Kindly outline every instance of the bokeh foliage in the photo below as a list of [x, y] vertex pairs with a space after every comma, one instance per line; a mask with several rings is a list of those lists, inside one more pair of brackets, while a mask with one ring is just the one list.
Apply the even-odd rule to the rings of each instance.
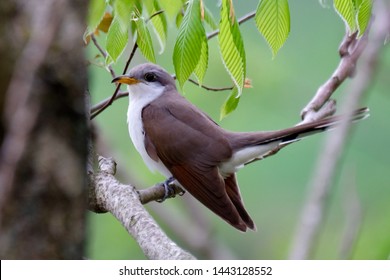
[[[295, 124], [299, 119], [299, 112], [310, 99], [316, 90], [329, 76], [338, 63], [337, 49], [345, 30], [343, 23], [333, 9], [321, 7], [316, 1], [290, 2], [291, 31], [287, 43], [273, 60], [267, 45], [258, 34], [255, 20], [248, 21], [240, 27], [242, 39], [245, 45], [246, 65], [246, 76], [252, 79], [252, 88], [245, 88], [236, 111], [220, 123], [224, 128], [239, 131], [266, 130], [283, 128]], [[327, 259], [338, 259], [341, 240], [346, 220], [344, 208], [350, 185], [356, 185], [357, 193], [364, 213], [359, 237], [351, 258], [358, 259], [385, 259], [389, 257], [390, 247], [390, 160], [390, 152], [387, 146], [390, 135], [388, 109], [390, 105], [389, 90], [390, 52], [388, 48], [380, 60], [380, 70], [363, 106], [370, 107], [372, 117], [356, 125], [353, 136], [345, 152], [343, 162], [335, 181], [328, 213], [314, 258]], [[248, 166], [238, 174], [242, 194], [246, 205], [258, 227], [258, 231], [244, 234], [237, 232], [199, 205], [200, 210], [210, 222], [219, 241], [231, 250], [237, 258], [260, 259], [286, 259], [306, 192], [306, 186], [316, 159], [320, 153], [323, 136], [317, 135], [293, 145], [273, 157]], [[110, 148], [103, 156], [113, 156], [117, 161], [120, 169], [119, 176], [122, 181], [133, 183], [138, 187], [146, 187], [164, 179], [159, 175], [150, 173], [133, 147], [128, 136], [126, 121], [127, 99], [121, 99], [99, 116], [97, 121], [101, 128], [100, 132]], [[106, 259], [143, 258], [138, 246], [109, 214], [102, 215], [90, 214], [89, 258]], [[187, 98], [216, 119], [220, 117], [220, 105], [229, 96], [230, 92], [210, 92], [187, 83], [182, 90]], [[210, 39], [208, 48], [209, 56], [208, 70], [201, 83], [216, 87], [232, 85], [231, 78], [221, 62], [217, 39]], [[93, 104], [113, 93], [113, 87], [110, 83], [111, 78], [106, 69], [90, 66], [91, 92]], [[172, 59], [177, 32], [176, 26], [168, 24], [164, 53], [155, 55], [156, 61], [172, 73], [174, 69]], [[177, 198], [158, 205], [157, 209], [164, 208], [170, 210], [170, 219], [176, 220], [191, 231], [192, 220], [186, 213], [182, 198]], [[236, 18], [257, 9], [258, 1], [253, 0], [234, 5]], [[219, 17], [219, 7], [215, 7], [215, 1], [203, 1], [215, 18]], [[99, 62], [96, 49], [90, 44], [88, 50], [91, 61]], [[161, 226], [171, 235], [172, 239], [181, 242], [162, 221]], [[343, 98], [344, 84], [335, 95], [341, 103]], [[132, 65], [144, 62], [144, 57], [138, 53]], [[120, 73], [124, 63], [119, 59], [114, 68]], [[205, 256], [182, 243], [182, 245], [201, 258]], [[123, 57], [127, 56], [129, 50], [125, 48]]]

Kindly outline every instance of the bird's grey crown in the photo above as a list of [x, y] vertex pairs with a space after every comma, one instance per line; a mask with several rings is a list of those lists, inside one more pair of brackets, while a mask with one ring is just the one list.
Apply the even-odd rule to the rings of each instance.
[[[146, 64], [141, 64], [131, 69], [128, 75], [146, 83], [153, 82], [160, 83], [163, 87], [171, 86], [175, 88], [176, 88], [175, 84], [175, 80], [172, 77], [166, 70], [159, 66], [151, 63], [144, 63]], [[155, 77], [154, 81], [147, 81], [147, 76], [153, 74]]]

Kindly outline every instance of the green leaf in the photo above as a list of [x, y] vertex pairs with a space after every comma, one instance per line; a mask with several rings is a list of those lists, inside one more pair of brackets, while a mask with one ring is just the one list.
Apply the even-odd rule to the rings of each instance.
[[203, 83], [203, 79], [205, 75], [206, 71], [208, 67], [208, 44], [207, 37], [205, 36], [203, 36], [202, 41], [201, 52], [199, 61], [195, 69], [194, 68], [194, 73], [196, 76], [200, 85]]
[[200, 0], [190, 0], [180, 26], [175, 44], [173, 54], [173, 59], [176, 76], [180, 86], [182, 87], [196, 67], [198, 65], [201, 53], [203, 39], [205, 35], [205, 31], [201, 21], [200, 12]]
[[178, 28], [180, 27], [183, 17], [184, 16], [182, 12], [180, 10], [177, 15], [175, 21], [177, 29]]
[[106, 65], [112, 62], [116, 62], [118, 58], [123, 52], [128, 42], [128, 33], [130, 24], [133, 1], [131, 0], [116, 0], [114, 3], [114, 17], [110, 27], [107, 34], [106, 44], [106, 48], [108, 55], [106, 61]]
[[203, 6], [204, 8], [204, 20], [213, 30], [218, 28], [218, 26], [215, 20], [213, 15], [209, 9], [205, 6]]
[[371, 0], [363, 0], [359, 1], [361, 2], [357, 9], [357, 22], [358, 28], [359, 34], [358, 32], [358, 37], [361, 37], [365, 32], [369, 23], [371, 17], [373, 1]]
[[176, 17], [179, 12], [183, 7], [183, 6], [186, 1], [184, 0], [172, 0], [170, 1], [166, 0], [162, 0], [158, 2], [160, 3], [162, 9], [164, 10], [167, 15], [168, 18], [172, 19]]
[[356, 13], [355, 5], [358, 4], [353, 0], [334, 0], [334, 8], [345, 23], [348, 28], [350, 34], [354, 33], [357, 29], [356, 23], [355, 19]]
[[108, 55], [106, 60], [106, 64], [110, 64], [112, 62], [116, 62], [116, 61], [122, 53], [124, 50], [128, 42], [128, 31], [121, 22], [121, 21], [117, 19], [116, 20], [115, 16], [108, 31], [106, 41], [106, 47], [107, 53]]
[[246, 73], [246, 62], [244, 45], [236, 18], [235, 18], [233, 6], [231, 6], [231, 0], [223, 0], [221, 10], [221, 18], [219, 27], [220, 31], [218, 35], [218, 38], [220, 50], [224, 64], [238, 90], [238, 95], [241, 95], [244, 84]]
[[130, 35], [131, 33], [132, 37], [136, 37], [137, 31], [137, 25], [135, 20], [134, 19], [141, 17], [141, 16], [143, 12], [143, 2], [142, 4], [141, 0], [135, 0], [133, 10], [132, 19], [130, 25]]
[[261, 0], [257, 8], [255, 17], [256, 25], [259, 31], [265, 39], [271, 50], [274, 58], [278, 52], [285, 42], [286, 41], [290, 31], [290, 15], [288, 1], [286, 0]]
[[147, 60], [148, 60], [154, 63], [156, 62], [154, 50], [151, 36], [149, 30], [146, 25], [145, 19], [142, 17], [140, 17], [136, 18], [132, 18], [135, 23], [137, 35], [136, 33], [136, 41], [139, 48], [141, 52]]
[[[151, 19], [152, 24], [160, 46], [160, 52], [159, 50], [160, 55], [164, 51], [166, 43], [167, 35], [167, 21], [166, 17], [165, 12], [158, 14]], [[149, 12], [148, 10], [149, 16], [151, 16], [155, 13], [162, 10], [158, 1], [157, 0], [153, 0], [153, 5], [149, 6]]]
[[106, 8], [106, 1], [104, 0], [91, 0], [89, 4], [88, 15], [87, 20], [88, 26], [85, 35], [89, 35], [93, 33], [94, 32], [101, 21], [104, 15]]
[[357, 11], [363, 0], [352, 0], [352, 1], [354, 5], [355, 11]]
[[239, 94], [238, 96], [238, 91], [237, 87], [234, 87], [228, 98], [226, 99], [221, 108], [220, 115], [220, 120], [222, 120], [224, 118], [236, 109], [238, 105], [240, 98]]
[[135, 12], [139, 14], [140, 15], [142, 15], [143, 9], [143, 4], [146, 4], [144, 3], [149, 1], [141, 0], [131, 0], [134, 1], [134, 8], [133, 8]]

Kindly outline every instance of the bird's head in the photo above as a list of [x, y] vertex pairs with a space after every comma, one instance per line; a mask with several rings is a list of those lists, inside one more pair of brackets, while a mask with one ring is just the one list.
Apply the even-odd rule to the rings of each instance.
[[176, 89], [175, 82], [171, 75], [159, 66], [151, 63], [146, 63], [137, 66], [131, 69], [128, 74], [122, 75], [117, 77], [112, 80], [113, 83], [120, 83], [128, 85], [129, 93], [132, 94], [136, 94], [144, 92], [157, 91], [162, 91], [165, 89]]

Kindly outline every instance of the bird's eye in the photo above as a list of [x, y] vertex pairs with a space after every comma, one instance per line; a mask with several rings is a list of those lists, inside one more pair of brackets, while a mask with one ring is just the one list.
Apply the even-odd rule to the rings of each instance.
[[155, 74], [151, 73], [146, 73], [144, 76], [145, 81], [149, 82], [153, 82], [157, 80], [157, 76]]

